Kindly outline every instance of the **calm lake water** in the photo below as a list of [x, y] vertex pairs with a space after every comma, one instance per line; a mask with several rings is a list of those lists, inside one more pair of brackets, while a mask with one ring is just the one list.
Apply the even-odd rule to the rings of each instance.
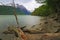
[[[18, 20], [21, 27], [26, 26], [30, 26], [34, 25], [39, 24], [40, 20], [40, 17], [36, 16], [26, 15], [18, 15]], [[13, 15], [0, 15], [0, 31], [6, 28], [10, 25], [16, 25], [16, 23], [15, 16]]]
[[[0, 15], [0, 39], [5, 40], [13, 40], [14, 38], [13, 39], [14, 35], [11, 34], [10, 36], [10, 34], [8, 35], [3, 34], [2, 32], [7, 29], [8, 26], [11, 25], [16, 25], [16, 23], [15, 16], [13, 15]], [[41, 23], [40, 22], [40, 17], [36, 16], [24, 15], [18, 15], [18, 20], [21, 27], [25, 26], [29, 26], [27, 27], [34, 25]], [[16, 37], [15, 38], [16, 40]]]

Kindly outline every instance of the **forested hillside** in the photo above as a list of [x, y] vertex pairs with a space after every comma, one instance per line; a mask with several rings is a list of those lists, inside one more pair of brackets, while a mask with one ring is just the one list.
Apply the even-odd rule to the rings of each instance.
[[[0, 15], [13, 15], [14, 11], [14, 7], [8, 6], [1, 6], [0, 4]], [[22, 11], [16, 8], [16, 14], [20, 15], [24, 15], [26, 14]]]
[[33, 11], [32, 15], [43, 16], [47, 16], [53, 14], [57, 14], [57, 16], [60, 15], [60, 0], [44, 0], [46, 1], [42, 0], [35, 0], [39, 3], [40, 3], [44, 4], [38, 8], [36, 8], [34, 12]]

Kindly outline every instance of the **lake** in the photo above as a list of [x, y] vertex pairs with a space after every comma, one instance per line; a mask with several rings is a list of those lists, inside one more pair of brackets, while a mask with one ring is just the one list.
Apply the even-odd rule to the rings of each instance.
[[[17, 18], [18, 16], [18, 20], [21, 27], [26, 26], [30, 26], [35, 25], [40, 23], [40, 17], [38, 16], [24, 15], [18, 15]], [[15, 16], [13, 15], [0, 15], [0, 31], [7, 28], [9, 25], [16, 25], [16, 23]]]
[[[0, 15], [0, 38], [3, 40], [9, 40], [13, 39], [14, 35], [10, 34], [12, 35], [8, 34], [10, 35], [4, 35], [2, 32], [7, 29], [8, 26], [11, 25], [16, 25], [16, 23], [15, 16], [13, 15]], [[29, 27], [40, 23], [40, 17], [38, 16], [24, 15], [19, 15], [17, 16], [18, 18], [18, 22], [19, 20], [20, 27], [28, 26]], [[16, 37], [15, 36], [15, 38], [16, 38]]]

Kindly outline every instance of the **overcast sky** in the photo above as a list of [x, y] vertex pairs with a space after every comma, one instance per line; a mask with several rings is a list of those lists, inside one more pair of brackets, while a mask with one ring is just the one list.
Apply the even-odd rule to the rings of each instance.
[[[40, 6], [41, 4], [38, 3], [34, 0], [15, 0], [16, 5], [17, 4], [24, 5], [27, 9], [31, 11], [31, 12], [35, 10], [34, 9]], [[12, 3], [12, 0], [0, 0], [0, 5], [2, 1], [3, 5], [4, 4]]]

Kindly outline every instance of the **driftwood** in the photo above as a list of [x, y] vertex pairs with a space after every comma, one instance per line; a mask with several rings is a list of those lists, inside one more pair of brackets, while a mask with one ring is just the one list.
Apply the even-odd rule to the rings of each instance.
[[14, 26], [10, 26], [9, 28], [8, 26], [8, 30], [3, 32], [5, 34], [14, 34], [16, 37], [21, 39], [22, 40], [27, 40], [27, 36], [24, 34], [20, 28]]

